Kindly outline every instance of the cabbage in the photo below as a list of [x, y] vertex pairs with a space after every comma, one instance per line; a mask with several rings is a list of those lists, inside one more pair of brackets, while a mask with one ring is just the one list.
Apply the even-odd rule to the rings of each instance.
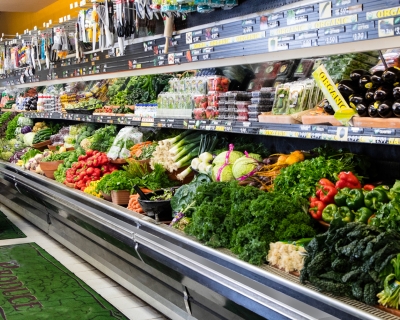
[[252, 158], [260, 162], [262, 162], [263, 158], [258, 154], [253, 153], [250, 153], [246, 156], [243, 157], [247, 157]]
[[234, 163], [232, 170], [233, 175], [236, 179], [246, 175], [253, 171], [258, 165], [258, 163], [255, 159], [248, 157], [243, 157], [239, 159]]
[[20, 127], [29, 126], [33, 126], [33, 120], [29, 118], [23, 117], [19, 117], [17, 123], [18, 126]]
[[28, 146], [32, 146], [33, 142], [33, 141], [35, 134], [34, 132], [30, 132], [24, 135], [24, 144]]
[[[234, 177], [232, 171], [232, 165], [229, 165], [225, 166], [221, 173], [219, 182], [226, 182], [234, 180]], [[213, 181], [217, 181], [217, 177], [219, 170], [221, 166], [215, 166], [212, 171], [212, 177]]]
[[[215, 159], [214, 159], [212, 163], [216, 166], [220, 167], [221, 165], [225, 163], [226, 157], [228, 151], [220, 153]], [[238, 151], [233, 151], [230, 153], [229, 160], [229, 164], [234, 164], [236, 160], [243, 156], [244, 155], [242, 152]]]

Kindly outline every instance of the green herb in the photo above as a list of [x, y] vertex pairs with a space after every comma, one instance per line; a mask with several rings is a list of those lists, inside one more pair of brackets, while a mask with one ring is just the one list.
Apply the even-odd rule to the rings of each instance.
[[7, 140], [10, 140], [15, 138], [16, 136], [15, 132], [17, 127], [18, 118], [22, 116], [22, 114], [19, 114], [16, 116], [8, 123], [6, 131], [6, 135], [5, 136]]
[[56, 181], [61, 183], [65, 183], [64, 182], [66, 178], [66, 172], [69, 168], [65, 166], [65, 165], [61, 163], [58, 167], [56, 171], [54, 172], [54, 176]]
[[308, 198], [314, 194], [316, 183], [323, 177], [336, 182], [338, 174], [343, 171], [350, 171], [354, 172], [354, 164], [351, 159], [344, 157], [340, 159], [327, 159], [321, 156], [315, 158], [294, 164], [286, 168], [282, 169], [280, 173], [274, 181], [274, 190], [282, 193], [300, 196], [304, 198]]
[[71, 155], [75, 153], [73, 151], [65, 151], [67, 152], [59, 153], [54, 153], [50, 155], [49, 156], [42, 159], [42, 162], [46, 162], [55, 161], [64, 160], [68, 159]]
[[173, 194], [171, 189], [163, 189], [163, 194], [159, 195], [155, 195], [150, 198], [151, 201], [161, 201], [170, 200], [172, 198]]
[[135, 158], [135, 159], [140, 160], [145, 160], [151, 158], [153, 154], [156, 149], [157, 145], [157, 143], [155, 143], [147, 145], [142, 148], [140, 156], [136, 157]]
[[91, 144], [90, 148], [94, 150], [96, 150], [100, 152], [107, 152], [108, 150], [111, 146], [116, 136], [116, 126], [112, 125], [110, 125], [96, 130], [93, 135], [90, 139], [91, 140]]
[[112, 190], [127, 190], [131, 191], [135, 182], [136, 182], [138, 178], [132, 179], [126, 171], [121, 170], [117, 170], [109, 174], [104, 176], [99, 182], [96, 187], [96, 192], [101, 191], [106, 194], [110, 194]]

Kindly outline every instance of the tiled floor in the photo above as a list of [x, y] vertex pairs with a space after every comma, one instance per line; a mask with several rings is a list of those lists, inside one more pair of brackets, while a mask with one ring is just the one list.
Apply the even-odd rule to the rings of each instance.
[[2, 211], [6, 214], [10, 221], [16, 225], [28, 237], [18, 239], [0, 240], [0, 246], [23, 243], [34, 242], [40, 246], [86, 283], [119, 310], [125, 314], [129, 319], [140, 320], [157, 320], [168, 319], [161, 314], [142, 300], [132, 294], [132, 293], [125, 289], [76, 255], [71, 251], [40, 230], [20, 216], [2, 207]]

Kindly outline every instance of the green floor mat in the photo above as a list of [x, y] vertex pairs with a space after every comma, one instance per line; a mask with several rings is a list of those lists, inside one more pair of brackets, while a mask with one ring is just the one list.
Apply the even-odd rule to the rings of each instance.
[[12, 223], [11, 222], [4, 213], [0, 211], [0, 240], [10, 239], [19, 238], [25, 238], [26, 236], [19, 228]]
[[27, 243], [0, 247], [0, 319], [15, 320], [38, 319], [59, 320], [72, 319], [80, 320], [89, 319], [94, 320], [117, 319], [127, 319], [124, 315], [93, 290], [35, 243]]

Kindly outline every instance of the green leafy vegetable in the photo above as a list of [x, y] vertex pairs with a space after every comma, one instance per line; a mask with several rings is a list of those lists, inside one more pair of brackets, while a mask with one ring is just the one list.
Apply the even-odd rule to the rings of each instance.
[[214, 182], [200, 185], [194, 198], [197, 205], [192, 215], [191, 223], [185, 228], [185, 232], [196, 237], [207, 245], [214, 247], [225, 247], [230, 249], [242, 259], [251, 263], [259, 265], [265, 261], [268, 249], [269, 243], [281, 240], [293, 240], [316, 235], [310, 218], [304, 210], [305, 202], [301, 198], [277, 193], [266, 193], [250, 186], [242, 187], [235, 182], [228, 183]]
[[303, 197], [304, 198], [308, 198], [315, 193], [315, 184], [323, 177], [336, 182], [338, 174], [342, 171], [350, 171], [354, 172], [354, 165], [351, 159], [347, 158], [335, 159], [326, 159], [323, 155], [315, 158], [296, 163], [286, 168], [282, 169], [280, 173], [274, 181], [274, 190], [284, 193]]

